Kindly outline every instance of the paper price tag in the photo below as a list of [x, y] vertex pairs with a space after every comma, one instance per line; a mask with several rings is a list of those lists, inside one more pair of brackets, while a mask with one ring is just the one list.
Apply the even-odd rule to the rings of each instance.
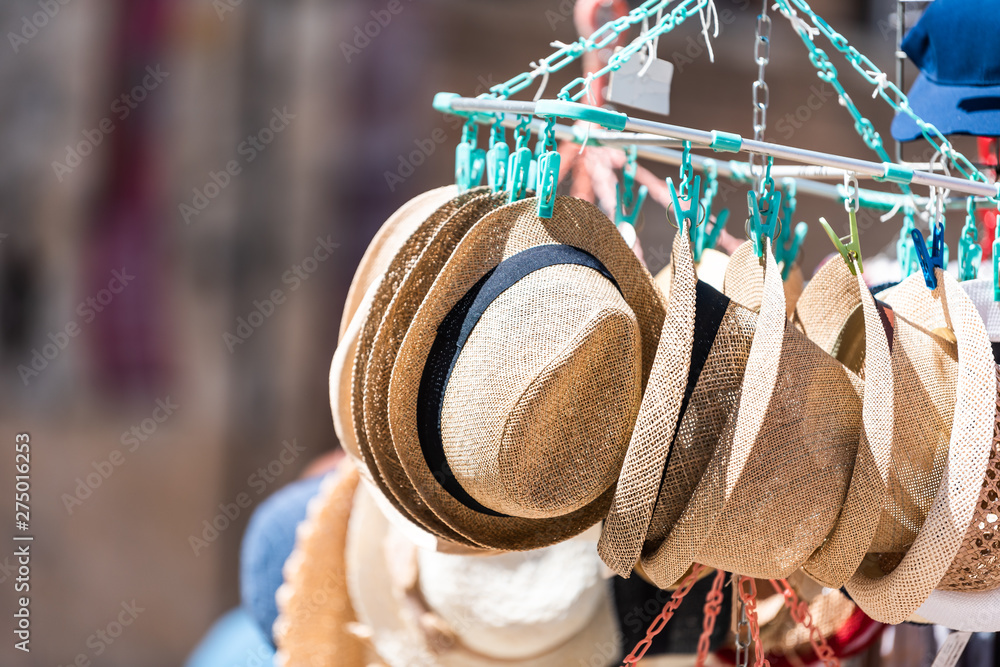
[[954, 667], [961, 656], [971, 636], [971, 632], [952, 632], [943, 643], [931, 667]]
[[662, 115], [669, 115], [670, 103], [670, 93], [674, 68], [673, 63], [656, 58], [649, 65], [645, 72], [639, 76], [649, 56], [644, 53], [634, 56], [617, 70], [611, 73], [607, 99], [611, 102]]

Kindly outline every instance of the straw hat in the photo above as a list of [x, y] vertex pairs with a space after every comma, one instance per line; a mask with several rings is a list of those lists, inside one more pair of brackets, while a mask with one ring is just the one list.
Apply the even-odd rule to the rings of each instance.
[[325, 477], [317, 496], [309, 501], [306, 519], [297, 527], [295, 548], [284, 565], [284, 582], [277, 592], [279, 615], [274, 627], [274, 635], [277, 648], [276, 663], [281, 666], [340, 667], [362, 667], [367, 664], [365, 643], [347, 630], [355, 618], [348, 595], [344, 553], [352, 502], [359, 479], [356, 469], [346, 459], [341, 465], [339, 473]]
[[417, 226], [425, 220], [438, 208], [459, 194], [455, 185], [448, 185], [420, 194], [404, 204], [392, 214], [380, 228], [369, 244], [356, 270], [345, 301], [338, 340], [343, 339], [346, 330], [355, 314], [359, 309], [361, 301], [371, 284], [383, 274], [388, 264], [403, 244], [412, 234]]
[[811, 340], [857, 375], [864, 378], [860, 439], [849, 487], [838, 521], [824, 543], [802, 567], [816, 581], [838, 589], [854, 574], [872, 543], [890, 490], [890, 462], [893, 449], [893, 377], [886, 326], [859, 269], [854, 276], [845, 262], [835, 257], [821, 268], [806, 287], [797, 305], [793, 321]]
[[418, 523], [422, 528], [443, 539], [471, 547], [477, 546], [443, 522], [426, 506], [410, 484], [405, 474], [394, 457], [380, 456], [383, 447], [391, 447], [388, 429], [380, 426], [384, 420], [374, 422], [365, 415], [365, 396], [376, 391], [384, 404], [386, 391], [384, 383], [375, 391], [370, 386], [382, 379], [379, 373], [368, 374], [369, 364], [381, 323], [386, 321], [403, 326], [402, 317], [396, 318], [390, 311], [390, 307], [400, 303], [399, 294], [409, 294], [419, 282], [416, 277], [426, 274], [412, 270], [419, 264], [434, 265], [438, 256], [428, 248], [451, 248], [482, 215], [500, 205], [503, 197], [492, 194], [488, 188], [476, 188], [455, 197], [437, 209], [413, 231], [390, 262], [374, 291], [368, 313], [362, 323], [355, 352], [350, 395], [351, 420], [360, 453], [368, 478], [401, 514]]
[[[391, 438], [371, 443], [379, 458], [399, 460], [413, 489], [444, 522], [473, 542], [496, 549], [523, 550], [554, 544], [582, 531], [606, 515], [662, 327], [664, 304], [650, 274], [645, 270], [606, 217], [591, 203], [559, 196], [551, 219], [538, 218], [534, 198], [507, 205], [484, 216], [463, 238], [436, 277], [409, 325], [386, 318], [387, 336], [404, 336], [390, 377], [388, 415]], [[398, 299], [411, 299], [403, 289]]]
[[[747, 308], [756, 311], [760, 309], [763, 295], [764, 269], [762, 262], [756, 255], [752, 243], [748, 241], [739, 246], [734, 252], [726, 268], [722, 291], [730, 298]], [[800, 267], [796, 264], [789, 270], [787, 279], [783, 280], [782, 285], [785, 296], [786, 313], [790, 318], [804, 289], [804, 280]]]
[[821, 544], [834, 527], [844, 499], [859, 440], [861, 409], [856, 377], [787, 322], [781, 276], [768, 247], [761, 303], [736, 410], [731, 413], [707, 466], [686, 506], [656, 551], [643, 559], [643, 568], [652, 575], [653, 565], [661, 581], [675, 580], [695, 561], [720, 569], [762, 578], [783, 578], [796, 571]]
[[[879, 296], [894, 310], [893, 374], [895, 379], [896, 421], [889, 499], [868, 556], [846, 586], [851, 597], [874, 619], [890, 623], [901, 623], [926, 601], [958, 554], [975, 511], [993, 447], [993, 435], [996, 406], [996, 369], [983, 321], [957, 281], [944, 271], [936, 270], [937, 288], [929, 291], [921, 275], [914, 275]], [[954, 339], [955, 343], [928, 333], [936, 331]], [[951, 349], [957, 350], [957, 364], [951, 360]]]
[[493, 556], [454, 556], [417, 550], [390, 527], [363, 486], [355, 497], [346, 555], [349, 593], [360, 622], [382, 660], [392, 667], [483, 667], [593, 664], [610, 665], [618, 656], [621, 649], [608, 584], [601, 576], [593, 541], [579, 538], [531, 553], [510, 553]]

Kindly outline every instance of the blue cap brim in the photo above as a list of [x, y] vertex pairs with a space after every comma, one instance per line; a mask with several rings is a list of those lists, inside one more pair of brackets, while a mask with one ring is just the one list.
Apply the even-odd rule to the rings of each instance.
[[[920, 74], [908, 94], [911, 108], [924, 121], [933, 125], [943, 134], [964, 134], [978, 136], [1000, 136], [1000, 86], [958, 86], [937, 84]], [[905, 142], [921, 138], [922, 134], [915, 121], [906, 114], [898, 113], [893, 121], [891, 129], [892, 136], [898, 141]]]

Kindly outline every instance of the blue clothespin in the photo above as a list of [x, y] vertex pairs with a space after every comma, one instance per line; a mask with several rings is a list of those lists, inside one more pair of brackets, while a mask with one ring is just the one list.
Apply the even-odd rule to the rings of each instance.
[[[777, 190], [770, 190], [760, 195], [759, 201], [755, 191], [749, 191], [747, 195], [749, 214], [749, 231], [757, 258], [763, 258], [765, 248], [764, 237], [773, 238], [779, 215], [782, 196], [781, 192]], [[762, 212], [760, 207], [761, 203], [767, 204]], [[766, 214], [766, 221], [762, 214]]]
[[[693, 178], [692, 182], [687, 188], [686, 194], [683, 181], [682, 185], [682, 191], [679, 196], [672, 179], [668, 177], [666, 181], [673, 206], [677, 225], [679, 229], [684, 229], [684, 222], [688, 222], [688, 229], [697, 226], [702, 215], [702, 208], [700, 202], [701, 190], [700, 192], [701, 179], [700, 176]], [[687, 207], [681, 207], [681, 202], [685, 203]]]
[[637, 168], [636, 159], [636, 146], [631, 146], [626, 149], [626, 162], [623, 172], [622, 180], [617, 186], [617, 194], [615, 218], [616, 227], [631, 247], [636, 242], [636, 222], [648, 194], [648, 188], [644, 185], [635, 189], [635, 176]]
[[913, 242], [913, 238], [911, 232], [915, 229], [914, 220], [915, 213], [910, 207], [904, 210], [904, 222], [897, 245], [897, 258], [900, 266], [901, 276], [904, 279], [919, 269], [919, 260]]
[[967, 213], [965, 225], [963, 226], [961, 238], [959, 244], [959, 262], [960, 280], [964, 281], [977, 279], [978, 271], [982, 258], [982, 248], [978, 241], [978, 232], [976, 224], [976, 207], [974, 197], [969, 197], [967, 204]]
[[713, 160], [709, 159], [704, 162], [707, 181], [703, 197], [705, 216], [704, 224], [690, 230], [693, 248], [693, 258], [695, 263], [700, 262], [705, 249], [711, 249], [715, 247], [720, 233], [724, 229], [729, 216], [728, 208], [714, 215], [712, 213], [715, 198], [718, 192], [718, 176], [717, 163]]
[[557, 150], [554, 131], [555, 123], [555, 118], [550, 116], [540, 142], [542, 150], [537, 163], [537, 178], [536, 193], [538, 200], [538, 217], [543, 218], [551, 218], [553, 214], [554, 204], [556, 200], [561, 157]]
[[515, 130], [516, 143], [514, 152], [510, 154], [508, 162], [506, 189], [508, 193], [508, 203], [512, 203], [523, 199], [528, 189], [530, 171], [532, 160], [532, 151], [528, 146], [529, 140], [531, 116], [523, 116]]
[[931, 251], [929, 255], [923, 236], [919, 230], [913, 229], [911, 233], [921, 269], [924, 276], [925, 283], [929, 289], [937, 289], [937, 280], [934, 269], [939, 268], [944, 270], [943, 257], [943, 225], [939, 222], [934, 226], [931, 244]]
[[476, 147], [478, 131], [478, 125], [472, 117], [463, 126], [463, 137], [456, 150], [456, 184], [459, 192], [464, 192], [479, 185], [484, 174], [486, 162], [486, 151]]
[[490, 147], [486, 156], [487, 179], [490, 187], [495, 193], [504, 189], [506, 185], [506, 177], [510, 150], [508, 145], [505, 141], [505, 130], [501, 123], [503, 116], [498, 113], [497, 120], [492, 129], [490, 140]]

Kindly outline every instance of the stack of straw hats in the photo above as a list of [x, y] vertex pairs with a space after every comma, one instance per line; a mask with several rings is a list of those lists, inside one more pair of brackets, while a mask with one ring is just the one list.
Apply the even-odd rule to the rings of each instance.
[[768, 243], [759, 259], [749, 241], [712, 269], [712, 285], [699, 279], [685, 232], [676, 234], [668, 273], [654, 280], [599, 209], [581, 200], [559, 196], [551, 219], [538, 218], [535, 198], [509, 203], [485, 187], [459, 193], [449, 186], [419, 196], [394, 213], [375, 237], [351, 284], [329, 382], [336, 433], [360, 470], [361, 484], [392, 528], [426, 551], [464, 555], [531, 551], [564, 542], [602, 522], [597, 552], [609, 569], [626, 578], [638, 570], [663, 589], [676, 584], [695, 563], [767, 580], [799, 574], [830, 588], [843, 588], [872, 619], [889, 623], [919, 619], [969, 629], [1000, 630], [1000, 583], [996, 440], [998, 372], [985, 322], [1000, 330], [1000, 314], [984, 284], [960, 283], [939, 268], [933, 291], [918, 274], [873, 295], [854, 266], [834, 257], [803, 288], [787, 289]]

